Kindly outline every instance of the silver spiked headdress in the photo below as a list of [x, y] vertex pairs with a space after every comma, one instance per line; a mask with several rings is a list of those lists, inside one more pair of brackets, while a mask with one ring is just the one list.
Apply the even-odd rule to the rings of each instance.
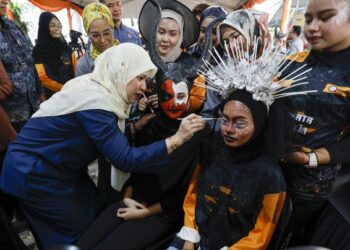
[[225, 48], [227, 59], [223, 59], [216, 50], [214, 50], [215, 56], [213, 56], [217, 64], [216, 66], [212, 65], [209, 61], [205, 61], [204, 69], [198, 71], [205, 76], [207, 85], [196, 85], [218, 92], [224, 98], [237, 89], [249, 91], [252, 95], [254, 100], [264, 102], [268, 109], [274, 101], [279, 98], [296, 95], [304, 95], [308, 93], [317, 92], [313, 90], [301, 91], [292, 91], [295, 87], [307, 84], [305, 74], [311, 70], [303, 70], [305, 65], [299, 68], [281, 79], [279, 79], [283, 72], [293, 61], [287, 62], [287, 57], [282, 55], [279, 48], [273, 49], [270, 45], [258, 50], [259, 43], [256, 38], [253, 44], [253, 53], [248, 53], [243, 50], [243, 45], [235, 39], [229, 46], [225, 43]]

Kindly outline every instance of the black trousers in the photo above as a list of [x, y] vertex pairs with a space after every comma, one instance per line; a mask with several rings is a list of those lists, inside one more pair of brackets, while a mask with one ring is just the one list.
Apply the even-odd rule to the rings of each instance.
[[315, 230], [315, 226], [320, 217], [324, 211], [326, 204], [326, 200], [317, 200], [305, 199], [297, 195], [290, 194], [292, 201], [292, 213], [288, 227], [288, 231], [292, 233], [290, 241], [288, 246], [308, 245], [313, 233]]
[[170, 224], [161, 216], [151, 216], [144, 219], [124, 221], [116, 216], [117, 209], [123, 206], [122, 202], [111, 204], [96, 220], [95, 220], [89, 228], [80, 238], [75, 244], [84, 250], [112, 250], [116, 249], [121, 250], [140, 250], [145, 249], [153, 245], [178, 229], [178, 227]]

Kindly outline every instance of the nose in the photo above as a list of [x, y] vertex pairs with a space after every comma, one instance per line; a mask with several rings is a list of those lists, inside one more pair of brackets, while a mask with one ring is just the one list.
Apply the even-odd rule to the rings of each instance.
[[168, 34], [164, 34], [162, 38], [162, 41], [167, 41], [165, 42], [169, 41], [169, 35]]
[[142, 80], [140, 85], [140, 89], [144, 92], [146, 91], [146, 80]]
[[319, 29], [319, 22], [317, 20], [313, 20], [309, 25], [308, 23], [308, 28], [307, 26], [309, 33], [314, 33], [318, 31]]
[[226, 126], [225, 124], [225, 132], [228, 134], [234, 134], [235, 132], [235, 128], [233, 124], [234, 123], [229, 122]]
[[100, 42], [103, 43], [107, 40], [105, 38], [102, 34], [101, 37]]

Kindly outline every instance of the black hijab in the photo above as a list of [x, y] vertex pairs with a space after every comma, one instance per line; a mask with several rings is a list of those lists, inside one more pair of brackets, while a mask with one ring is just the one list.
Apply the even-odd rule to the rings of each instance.
[[251, 113], [253, 119], [254, 127], [254, 132], [250, 139], [249, 139], [247, 143], [238, 148], [231, 148], [230, 152], [233, 157], [233, 160], [237, 162], [241, 162], [254, 159], [256, 158], [263, 152], [265, 143], [264, 134], [267, 126], [268, 118], [268, 111], [266, 105], [262, 102], [253, 100], [252, 94], [246, 91], [236, 90], [227, 97], [221, 104], [220, 108], [223, 113], [224, 106], [231, 100], [238, 101], [246, 105], [249, 109]]
[[32, 56], [36, 64], [42, 63], [47, 64], [52, 71], [55, 72], [59, 66], [64, 65], [61, 59], [61, 55], [65, 52], [71, 52], [70, 48], [66, 43], [63, 38], [54, 38], [50, 35], [49, 26], [50, 21], [54, 18], [59, 19], [53, 14], [49, 12], [44, 12], [40, 14], [39, 22], [39, 26], [37, 39], [36, 44], [33, 50]]

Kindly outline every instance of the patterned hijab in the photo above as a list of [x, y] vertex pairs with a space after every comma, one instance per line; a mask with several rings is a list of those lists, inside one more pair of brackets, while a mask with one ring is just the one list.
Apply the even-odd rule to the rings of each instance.
[[270, 37], [269, 33], [267, 29], [267, 22], [261, 12], [257, 12], [250, 10], [237, 10], [229, 14], [223, 22], [218, 25], [217, 30], [217, 35], [220, 42], [222, 42], [221, 32], [222, 26], [227, 26], [231, 27], [239, 32], [246, 40], [248, 44], [252, 47], [255, 39], [257, 39], [260, 45], [258, 50], [262, 50], [265, 45], [270, 42]]
[[[88, 4], [84, 9], [83, 12], [82, 16], [83, 20], [83, 25], [86, 32], [87, 34], [89, 31], [91, 23], [97, 19], [101, 19], [105, 21], [110, 25], [112, 29], [114, 28], [114, 24], [113, 20], [112, 15], [109, 9], [103, 4], [95, 2], [95, 3]], [[93, 60], [95, 60], [99, 54], [103, 53], [96, 48], [90, 42], [89, 53]], [[114, 38], [113, 46], [116, 45], [120, 44], [118, 40]]]

